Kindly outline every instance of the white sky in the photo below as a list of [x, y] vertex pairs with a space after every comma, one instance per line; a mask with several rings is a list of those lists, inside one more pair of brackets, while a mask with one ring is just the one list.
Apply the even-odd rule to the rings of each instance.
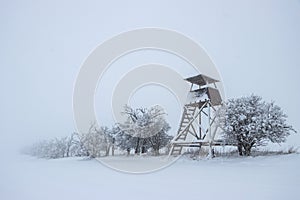
[[[0, 22], [1, 26], [0, 39], [0, 89], [1, 93], [0, 104], [1, 111], [0, 122], [1, 147], [23, 144], [45, 138], [67, 135], [75, 130], [75, 125], [73, 120], [72, 99], [73, 86], [82, 63], [93, 49], [107, 39], [115, 35], [128, 30], [145, 27], [158, 27], [178, 31], [190, 37], [203, 46], [216, 65], [222, 77], [227, 97], [236, 97], [253, 93], [260, 95], [266, 100], [274, 100], [288, 114], [290, 123], [299, 131], [300, 96], [299, 91], [300, 81], [298, 76], [300, 71], [300, 1], [292, 0], [224, 1], [220, 0], [208, 1], [163, 1], [159, 0], [145, 1], [68, 1], [0, 1]], [[176, 65], [178, 58], [170, 58], [166, 55], [158, 53], [150, 53], [138, 62], [144, 62], [150, 59], [155, 59], [162, 62], [167, 61]], [[289, 143], [299, 144], [299, 135], [290, 138]], [[107, 118], [99, 116], [106, 124], [110, 122], [109, 113]], [[179, 109], [171, 95], [166, 93], [173, 102], [175, 110]], [[112, 80], [108, 74], [105, 83], [111, 85]], [[183, 76], [191, 72], [182, 71]], [[96, 110], [101, 110], [101, 106], [96, 106]], [[141, 94], [137, 94], [136, 99], [140, 98]], [[131, 61], [136, 60], [133, 54]], [[175, 117], [171, 121], [176, 121]]]

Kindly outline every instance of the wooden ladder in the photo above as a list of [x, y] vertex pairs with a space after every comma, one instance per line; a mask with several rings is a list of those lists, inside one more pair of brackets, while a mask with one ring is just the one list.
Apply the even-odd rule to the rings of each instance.
[[[192, 119], [195, 113], [197, 107], [195, 106], [185, 106], [184, 109], [181, 120], [180, 125], [180, 126], [177, 132], [177, 136], [175, 137], [174, 141], [185, 141], [187, 137], [189, 130], [190, 122]], [[173, 143], [170, 151], [169, 155], [180, 155], [182, 151], [183, 147], [183, 146], [179, 144]]]

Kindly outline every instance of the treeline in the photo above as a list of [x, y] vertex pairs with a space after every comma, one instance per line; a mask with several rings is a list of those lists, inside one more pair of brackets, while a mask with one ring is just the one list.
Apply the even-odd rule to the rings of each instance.
[[104, 127], [99, 127], [95, 124], [92, 124], [86, 133], [78, 133], [74, 132], [70, 136], [41, 141], [31, 146], [25, 150], [25, 153], [41, 158], [58, 158], [78, 156], [98, 157], [112, 155], [116, 153], [129, 155], [132, 151], [135, 154], [147, 153], [153, 155], [159, 155], [161, 149], [168, 146], [172, 137], [167, 134], [170, 128], [164, 117], [165, 114], [161, 108], [156, 106], [149, 109], [143, 108], [134, 109], [128, 106], [126, 106], [123, 113], [126, 115], [127, 119], [123, 124], [115, 124], [112, 128]]

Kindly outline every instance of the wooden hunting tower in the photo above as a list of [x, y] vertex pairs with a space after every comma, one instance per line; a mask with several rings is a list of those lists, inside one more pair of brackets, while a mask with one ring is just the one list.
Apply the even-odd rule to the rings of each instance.
[[183, 109], [183, 112], [179, 128], [177, 134], [174, 138], [171, 143], [171, 147], [169, 155], [180, 155], [182, 152], [184, 147], [194, 147], [209, 146], [211, 155], [212, 155], [212, 145], [221, 145], [221, 141], [214, 140], [218, 127], [214, 124], [216, 117], [214, 114], [216, 110], [216, 107], [222, 104], [222, 99], [218, 89], [217, 90], [216, 82], [220, 82], [217, 80], [209, 77], [202, 74], [195, 76], [184, 79], [191, 84], [190, 90], [188, 94], [187, 101]]

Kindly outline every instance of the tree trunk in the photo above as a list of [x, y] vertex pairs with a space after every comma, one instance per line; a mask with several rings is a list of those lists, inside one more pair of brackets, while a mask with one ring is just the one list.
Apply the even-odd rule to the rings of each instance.
[[143, 153], [141, 154], [146, 153], [146, 147], [144, 146], [142, 146], [142, 147], [141, 153]]
[[113, 138], [112, 143], [112, 156], [114, 156], [115, 146], [115, 138]]
[[239, 155], [242, 156], [243, 156], [243, 147], [241, 143], [238, 143], [237, 147], [238, 149]]
[[106, 151], [105, 156], [109, 156], [110, 147], [109, 145], [106, 149]]
[[246, 156], [250, 156], [251, 155], [251, 151], [252, 145], [247, 144], [243, 146], [244, 148], [244, 153]]
[[140, 149], [138, 144], [135, 149], [135, 154], [139, 154], [140, 153]]
[[140, 152], [140, 138], [138, 138], [137, 141], [135, 149], [135, 154], [139, 154]]
[[146, 153], [146, 145], [145, 147], [146, 143], [146, 140], [144, 139], [142, 143], [142, 148], [141, 153], [143, 153], [141, 154]]

